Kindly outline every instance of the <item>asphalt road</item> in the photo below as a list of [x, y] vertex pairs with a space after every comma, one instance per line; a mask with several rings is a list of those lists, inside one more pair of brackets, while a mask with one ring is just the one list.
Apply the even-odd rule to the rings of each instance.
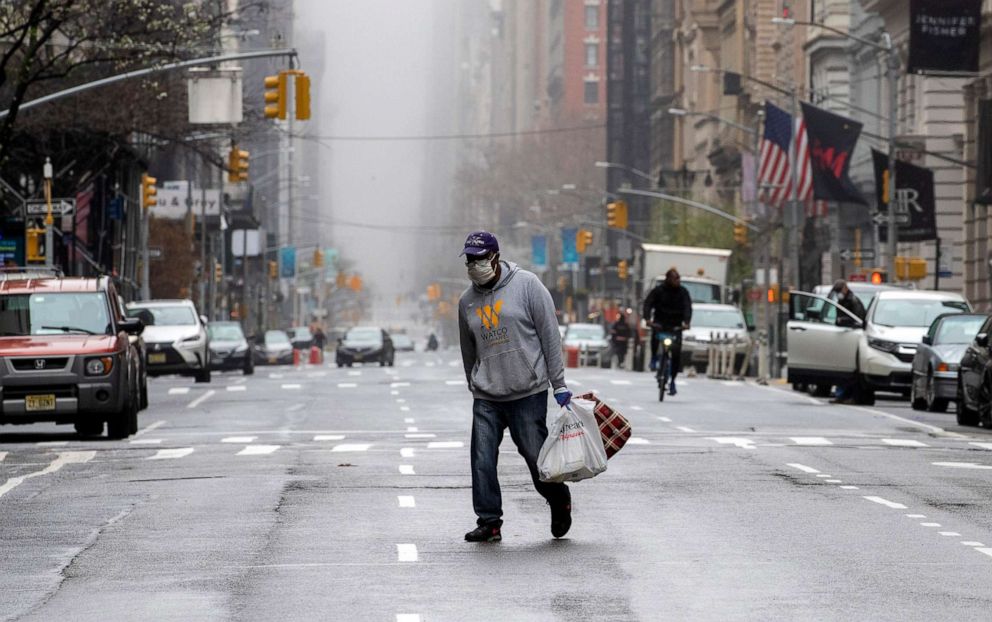
[[67, 427], [0, 427], [0, 620], [377, 620], [402, 622], [448, 620], [574, 621], [595, 620], [988, 620], [992, 613], [992, 433], [953, 425], [954, 415], [915, 414], [904, 402], [879, 402], [877, 409], [833, 405], [778, 387], [688, 378], [677, 397], [659, 404], [649, 375], [597, 369], [567, 370], [573, 391], [596, 390], [631, 419], [635, 436], [600, 477], [573, 485], [574, 526], [564, 540], [550, 538], [548, 507], [532, 489], [523, 463], [507, 437], [500, 466], [506, 524], [500, 544], [465, 544], [462, 534], [473, 527], [468, 448], [471, 403], [455, 353], [398, 355], [396, 368], [259, 368], [257, 376], [217, 375], [209, 387], [179, 378], [155, 379], [138, 437], [122, 441], [80, 440]]

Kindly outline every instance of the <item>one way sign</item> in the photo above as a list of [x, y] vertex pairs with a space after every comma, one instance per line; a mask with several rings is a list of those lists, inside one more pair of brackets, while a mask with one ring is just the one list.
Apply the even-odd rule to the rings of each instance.
[[861, 260], [874, 260], [875, 256], [875, 253], [873, 249], [861, 249], [860, 251], [848, 249], [840, 250], [840, 258], [844, 261], [849, 261], [855, 258], [858, 253]]
[[[54, 216], [59, 216], [71, 214], [74, 210], [75, 206], [75, 199], [71, 198], [60, 198], [56, 199], [52, 199], [52, 212]], [[48, 214], [48, 207], [46, 201], [42, 200], [30, 200], [25, 202], [25, 214], [27, 217], [44, 216]]]

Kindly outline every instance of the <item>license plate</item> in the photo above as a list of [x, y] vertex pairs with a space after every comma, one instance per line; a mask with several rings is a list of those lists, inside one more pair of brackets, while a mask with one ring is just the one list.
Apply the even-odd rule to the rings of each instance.
[[278, 358], [277, 356], [269, 356], [268, 359], [269, 363], [273, 363], [273, 364], [277, 362]]
[[151, 364], [158, 364], [166, 362], [166, 353], [150, 353], [148, 356], [148, 362]]
[[49, 394], [47, 395], [31, 395], [25, 397], [25, 405], [26, 411], [32, 412], [37, 411], [50, 411], [56, 409], [56, 398], [54, 394]]
[[356, 361], [360, 361], [363, 359], [363, 355], [361, 354], [356, 354], [355, 357], [354, 357]]

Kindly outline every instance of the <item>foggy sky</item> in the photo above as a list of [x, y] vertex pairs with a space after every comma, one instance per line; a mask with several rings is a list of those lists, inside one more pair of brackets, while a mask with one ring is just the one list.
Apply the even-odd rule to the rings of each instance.
[[[316, 28], [326, 34], [326, 59], [307, 57], [307, 50], [300, 50], [303, 69], [323, 62], [322, 83], [314, 85], [314, 116], [319, 115], [319, 134], [326, 136], [423, 135], [429, 133], [429, 91], [439, 68], [431, 66], [434, 47], [433, 12], [438, 5], [432, 0], [297, 0], [297, 33]], [[420, 289], [422, 277], [417, 271], [417, 239], [404, 227], [421, 224], [419, 201], [423, 197], [426, 145], [418, 141], [325, 141], [320, 151], [321, 207], [325, 245], [339, 248], [343, 257], [351, 260], [381, 301], [391, 300], [399, 293]], [[346, 227], [342, 221], [382, 226], [388, 229]]]

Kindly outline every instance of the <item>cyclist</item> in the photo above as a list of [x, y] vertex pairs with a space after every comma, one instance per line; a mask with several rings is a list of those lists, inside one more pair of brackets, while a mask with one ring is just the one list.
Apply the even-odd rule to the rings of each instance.
[[652, 328], [651, 347], [652, 354], [651, 369], [657, 368], [657, 362], [659, 341], [657, 337], [658, 332], [670, 332], [676, 336], [670, 350], [671, 356], [671, 381], [669, 389], [670, 396], [676, 394], [676, 377], [681, 369], [681, 350], [682, 342], [681, 331], [689, 328], [692, 316], [692, 302], [688, 290], [681, 285], [680, 276], [676, 269], [672, 268], [666, 273], [664, 281], [650, 291], [644, 302], [642, 317], [648, 326]]

